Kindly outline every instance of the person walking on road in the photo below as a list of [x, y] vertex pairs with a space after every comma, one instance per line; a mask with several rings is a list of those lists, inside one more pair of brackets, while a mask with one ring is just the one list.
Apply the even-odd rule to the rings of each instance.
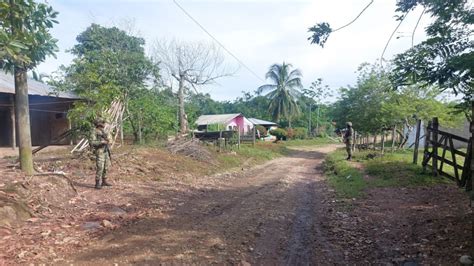
[[352, 151], [353, 139], [354, 131], [352, 127], [352, 123], [351, 122], [347, 122], [346, 125], [347, 127], [343, 137], [343, 140], [346, 146], [346, 149], [348, 157], [347, 156], [346, 160], [352, 160]]

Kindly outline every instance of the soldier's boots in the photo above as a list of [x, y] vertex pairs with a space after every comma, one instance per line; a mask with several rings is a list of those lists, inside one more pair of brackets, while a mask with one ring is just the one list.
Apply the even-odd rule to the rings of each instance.
[[104, 179], [102, 183], [102, 186], [112, 186], [112, 184], [108, 183], [107, 180]]
[[98, 181], [96, 181], [95, 185], [95, 189], [101, 189], [102, 187], [101, 183]]

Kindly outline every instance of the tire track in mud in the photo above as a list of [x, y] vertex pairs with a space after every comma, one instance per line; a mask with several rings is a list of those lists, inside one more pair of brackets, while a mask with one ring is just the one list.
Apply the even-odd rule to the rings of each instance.
[[[144, 263], [211, 264], [239, 264], [243, 261], [259, 265], [304, 265], [327, 264], [334, 260], [335, 255], [326, 239], [325, 231], [322, 226], [325, 222], [325, 187], [321, 166], [325, 154], [336, 147], [331, 146], [302, 150], [294, 150], [289, 156], [277, 159], [215, 183], [209, 182], [186, 194], [173, 196], [182, 204], [166, 213], [167, 218], [151, 217], [126, 228], [114, 231], [115, 238], [106, 244], [96, 242], [71, 261], [86, 263], [91, 254], [116, 250], [119, 245], [121, 250], [115, 251], [113, 256], [102, 258], [94, 263], [124, 262], [140, 264]], [[163, 197], [157, 187], [156, 197]], [[205, 193], [195, 193], [205, 187]]]

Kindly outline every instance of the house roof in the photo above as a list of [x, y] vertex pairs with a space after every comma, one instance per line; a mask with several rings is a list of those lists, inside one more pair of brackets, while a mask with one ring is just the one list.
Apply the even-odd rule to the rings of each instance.
[[[28, 94], [31, 95], [45, 96], [62, 98], [75, 99], [79, 99], [78, 96], [71, 93], [63, 92], [55, 92], [54, 88], [44, 83], [42, 83], [32, 79], [28, 79]], [[6, 73], [0, 70], [0, 93], [15, 94], [15, 89], [14, 78], [12, 74]]]
[[275, 122], [267, 121], [263, 120], [254, 118], [248, 118], [248, 119], [252, 124], [257, 125], [265, 125], [272, 126], [276, 126], [279, 124], [273, 123]]
[[220, 124], [225, 124], [229, 122], [236, 117], [243, 115], [239, 113], [235, 113], [237, 114], [229, 114], [209, 115], [201, 115], [197, 120], [195, 123], [199, 126], [201, 125]]

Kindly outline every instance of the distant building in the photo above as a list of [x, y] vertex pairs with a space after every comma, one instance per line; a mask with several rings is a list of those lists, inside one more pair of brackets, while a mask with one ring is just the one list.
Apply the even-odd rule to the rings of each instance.
[[[31, 130], [32, 146], [38, 146], [48, 144], [54, 139], [66, 131], [70, 128], [70, 123], [66, 116], [67, 112], [72, 106], [75, 101], [80, 100], [77, 96], [66, 93], [57, 93], [48, 85], [28, 78], [30, 122]], [[14, 146], [14, 139], [18, 143], [17, 131], [15, 127], [15, 121], [16, 121], [14, 108], [15, 88], [13, 75], [0, 71], [0, 147]], [[70, 140], [66, 139], [59, 144], [68, 144]]]
[[259, 125], [264, 127], [268, 130], [266, 131], [278, 128], [279, 125], [276, 123], [269, 121], [267, 121], [255, 118], [249, 118], [249, 121], [255, 125]]
[[195, 123], [197, 125], [197, 129], [201, 131], [208, 131], [210, 126], [212, 125], [218, 130], [235, 130], [240, 129], [241, 134], [246, 134], [252, 131], [254, 124], [251, 122], [240, 113], [230, 114], [206, 115], [201, 115]]

